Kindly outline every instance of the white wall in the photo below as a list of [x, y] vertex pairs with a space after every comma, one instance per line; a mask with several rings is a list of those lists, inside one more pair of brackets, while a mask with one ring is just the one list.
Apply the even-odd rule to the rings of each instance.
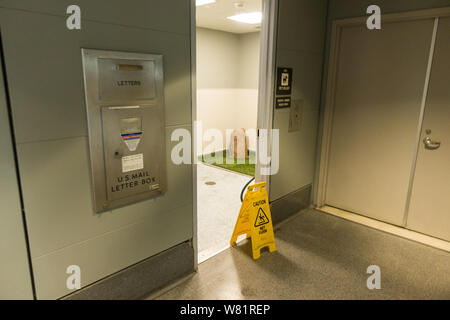
[[254, 89], [258, 89], [259, 79], [259, 65], [260, 43], [260, 32], [255, 33], [239, 34], [239, 59], [238, 82], [238, 88]]
[[[222, 150], [227, 143], [227, 129], [236, 129], [240, 128], [251, 129], [256, 129], [257, 117], [257, 107], [259, 64], [259, 32], [246, 34], [236, 34], [202, 28], [197, 28], [197, 119], [202, 121], [203, 130], [212, 129], [219, 129], [225, 139], [214, 144], [205, 141], [203, 145], [204, 150], [198, 150], [198, 155]], [[250, 136], [250, 150], [256, 150], [256, 136], [253, 132]]]

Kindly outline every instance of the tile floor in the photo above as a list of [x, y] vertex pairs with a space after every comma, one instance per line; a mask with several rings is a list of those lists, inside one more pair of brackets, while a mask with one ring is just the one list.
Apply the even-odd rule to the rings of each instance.
[[[197, 183], [198, 211], [198, 240], [199, 264], [219, 252], [229, 247], [229, 242], [241, 206], [240, 197], [241, 190], [252, 177], [236, 173], [201, 163], [198, 163], [197, 170], [198, 179]], [[206, 184], [210, 182], [216, 183], [212, 185]]]
[[[308, 209], [282, 224], [275, 231], [278, 252], [273, 253], [263, 252], [260, 259], [256, 261], [252, 260], [250, 242], [246, 240], [236, 247], [229, 248], [200, 265], [198, 273], [178, 286], [160, 296], [159, 299], [445, 299], [450, 300], [450, 253], [436, 249], [321, 212]], [[381, 290], [369, 290], [366, 284], [368, 276], [366, 269], [373, 264], [381, 267]]]

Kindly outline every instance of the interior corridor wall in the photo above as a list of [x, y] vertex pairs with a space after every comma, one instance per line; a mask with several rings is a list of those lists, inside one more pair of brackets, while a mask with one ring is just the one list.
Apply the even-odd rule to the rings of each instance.
[[6, 92], [3, 79], [2, 67], [0, 65], [0, 173], [0, 283], [0, 300], [13, 299], [32, 299], [33, 297], [25, 237], [24, 226], [22, 218], [20, 199], [12, 141], [7, 104]]
[[[56, 0], [28, 1], [2, 0], [0, 4], [0, 21], [12, 108], [20, 172], [37, 295], [38, 299], [56, 299], [72, 292], [66, 286], [67, 266], [78, 265], [81, 269], [81, 283], [83, 287], [179, 244], [191, 240], [193, 231], [193, 212], [192, 167], [188, 165], [176, 166], [170, 161], [170, 151], [175, 143], [170, 142], [171, 132], [179, 127], [191, 130], [191, 108], [190, 1], [138, 0], [130, 2], [119, 0]], [[93, 206], [82, 68], [81, 48], [85, 48], [162, 54], [164, 61], [164, 84], [168, 191], [162, 196], [99, 214], [94, 212]], [[66, 26], [66, 8], [74, 3], [81, 7], [81, 30], [68, 30]], [[18, 215], [17, 205], [11, 205], [10, 214]], [[14, 167], [9, 163], [8, 171], [14, 172]], [[13, 190], [13, 199], [18, 199]]]
[[[321, 108], [319, 130], [319, 146], [320, 146], [322, 137], [325, 102], [325, 96], [327, 88], [327, 80], [329, 64], [329, 59], [332, 25], [332, 21], [338, 19], [367, 16], [366, 12], [369, 5], [378, 5], [381, 10], [381, 14], [395, 13], [418, 10], [437, 8], [450, 6], [450, 0], [399, 0], [395, 1], [389, 0], [329, 0], [328, 16], [327, 21], [327, 30], [325, 52], [325, 57], [324, 70], [322, 82], [321, 101]], [[316, 199], [317, 191], [317, 183], [315, 183], [313, 190], [313, 199]], [[319, 171], [319, 166], [316, 166], [315, 181], [318, 181]], [[317, 150], [317, 159], [320, 159], [320, 147]]]
[[[257, 105], [258, 89], [260, 42], [260, 32], [238, 34], [197, 27], [197, 119], [202, 121], [203, 130], [212, 129], [218, 129], [222, 133], [223, 141], [215, 144], [205, 141], [203, 145], [203, 150], [198, 149], [198, 155], [210, 153], [216, 151], [220, 151], [228, 147], [226, 130], [243, 128], [248, 129], [255, 129], [257, 121]], [[256, 151], [256, 135], [250, 131], [249, 149]]]
[[303, 100], [303, 108], [300, 131], [288, 133], [290, 109], [274, 109], [273, 128], [279, 129], [280, 143], [280, 163], [279, 172], [270, 178], [270, 201], [274, 201], [313, 183], [316, 153], [317, 130], [319, 115], [324, 40], [326, 27], [327, 0], [279, 0], [278, 32], [276, 61], [278, 67], [293, 67], [292, 100]]

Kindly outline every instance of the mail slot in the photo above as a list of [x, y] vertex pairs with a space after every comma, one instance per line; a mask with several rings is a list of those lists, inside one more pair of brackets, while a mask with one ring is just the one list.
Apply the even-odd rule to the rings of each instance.
[[102, 100], [151, 100], [155, 98], [155, 77], [154, 79], [155, 70], [154, 61], [144, 60], [139, 60], [133, 61], [122, 59], [110, 59], [100, 58], [98, 62], [100, 98]]
[[83, 65], [89, 136], [91, 170], [95, 211], [101, 212], [159, 195], [166, 191], [166, 164], [164, 120], [163, 74], [162, 55], [82, 49]]

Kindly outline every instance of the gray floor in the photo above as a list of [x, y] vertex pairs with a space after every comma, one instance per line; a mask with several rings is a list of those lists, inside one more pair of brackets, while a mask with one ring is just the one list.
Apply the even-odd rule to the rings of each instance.
[[[197, 177], [198, 175], [197, 188], [198, 206], [197, 210], [198, 214], [197, 219], [199, 262], [203, 262], [223, 250], [229, 247], [229, 243], [239, 212], [241, 206], [240, 195], [242, 189], [252, 177], [248, 176], [201, 163], [197, 165]], [[206, 182], [214, 182], [214, 185], [207, 185]]]
[[[199, 272], [184, 283], [162, 295], [157, 299], [450, 299], [450, 253], [432, 248], [313, 210], [305, 210], [276, 230], [275, 234], [278, 252], [271, 254], [265, 251], [257, 262], [250, 258], [250, 243], [246, 240], [238, 246], [231, 248], [199, 265]], [[378, 265], [381, 269], [381, 290], [368, 290], [366, 286], [367, 277], [366, 270], [369, 265]]]

